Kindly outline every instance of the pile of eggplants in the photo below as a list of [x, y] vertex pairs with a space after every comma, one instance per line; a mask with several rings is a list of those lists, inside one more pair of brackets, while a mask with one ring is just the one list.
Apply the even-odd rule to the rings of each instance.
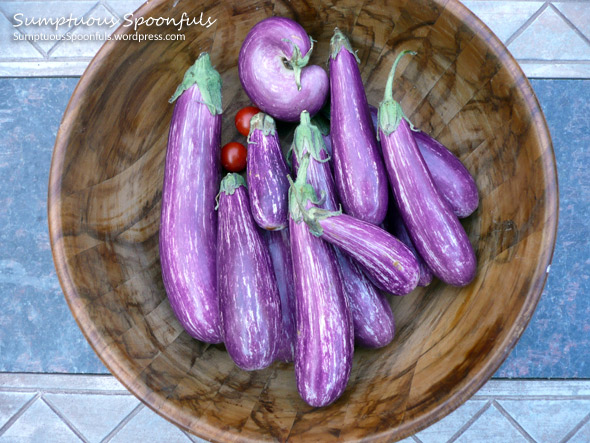
[[[256, 24], [246, 36], [239, 54], [238, 75], [246, 95], [262, 111], [251, 119], [248, 139], [247, 170], [244, 175], [229, 173], [221, 180], [220, 159], [222, 120], [222, 83], [207, 53], [202, 53], [189, 70], [170, 101], [176, 101], [170, 127], [163, 184], [160, 235], [160, 257], [163, 282], [174, 314], [188, 333], [203, 343], [223, 343], [231, 359], [243, 370], [260, 370], [276, 362], [294, 362], [295, 383], [303, 400], [313, 407], [327, 406], [340, 397], [348, 384], [355, 345], [371, 348], [387, 347], [394, 339], [395, 323], [389, 297], [406, 295], [419, 286], [428, 286], [435, 277], [448, 284], [464, 287], [474, 279], [477, 264], [474, 251], [459, 219], [470, 215], [479, 207], [476, 183], [461, 161], [440, 143], [411, 124], [392, 95], [396, 65], [407, 50], [398, 55], [391, 69], [382, 101], [377, 109], [368, 104], [355, 52], [348, 38], [337, 28], [330, 43], [329, 74], [320, 66], [309, 64], [315, 42], [298, 23], [285, 17], [270, 17]], [[274, 121], [296, 122], [287, 155]]]

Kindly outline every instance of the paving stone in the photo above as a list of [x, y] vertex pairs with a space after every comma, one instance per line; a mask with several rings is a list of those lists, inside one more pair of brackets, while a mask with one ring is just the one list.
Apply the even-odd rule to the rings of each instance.
[[110, 433], [134, 408], [138, 406], [139, 402], [133, 395], [107, 395], [85, 394], [45, 394], [44, 398], [58, 409], [79, 432], [91, 442], [100, 441]]
[[590, 420], [589, 420], [572, 436], [570, 440], [568, 440], [568, 443], [586, 443], [590, 442]]
[[135, 12], [144, 2], [143, 0], [109, 0], [106, 2], [110, 8], [116, 12], [121, 19], [127, 14]]
[[37, 399], [6, 431], [1, 437], [2, 442], [13, 443], [60, 443], [79, 442], [80, 440], [75, 434], [41, 399]]
[[508, 48], [517, 59], [563, 60], [590, 60], [590, 46], [557, 14], [553, 8], [547, 7], [532, 24], [509, 45]]
[[491, 406], [463, 433], [459, 437], [455, 442], [465, 443], [469, 443], [485, 441], [485, 443], [512, 443], [527, 442], [524, 436], [511, 424], [509, 420], [500, 413], [495, 407]]
[[24, 37], [19, 31], [15, 29], [8, 19], [4, 15], [0, 13], [0, 59], [12, 59], [16, 60], [21, 59], [37, 59], [42, 60], [43, 56], [30, 42], [22, 40], [15, 40], [15, 35], [19, 38]]
[[164, 419], [146, 407], [145, 407], [136, 415], [117, 433], [114, 436], [110, 443], [146, 442], [155, 443], [186, 443], [192, 440], [175, 426]]
[[544, 3], [540, 1], [523, 2], [505, 1], [465, 1], [462, 3], [471, 10], [504, 42], [518, 30]]
[[0, 392], [0, 428], [2, 428], [8, 420], [12, 417], [32, 398], [33, 398], [34, 394], [30, 393], [2, 392]]
[[423, 443], [441, 443], [447, 441], [456, 433], [479, 411], [484, 407], [487, 401], [483, 400], [470, 400], [453, 412], [444, 418], [416, 435]]
[[583, 2], [554, 2], [553, 5], [569, 19], [586, 37], [590, 39], [590, 6], [587, 1]]
[[[72, 18], [81, 18], [93, 8], [97, 1], [40, 1], [0, 2], [0, 8], [9, 17], [13, 20], [15, 15], [21, 13], [20, 20], [47, 18], [45, 19], [69, 18], [71, 13]], [[60, 26], [56, 30], [54, 25], [49, 25], [39, 26], [35, 25], [25, 26], [24, 23], [18, 28], [29, 35], [41, 34], [59, 36], [63, 35], [72, 28], [65, 26]], [[38, 41], [37, 43], [46, 53], [56, 44], [56, 40], [49, 40], [45, 41]], [[15, 20], [14, 24], [19, 24]]]
[[562, 440], [575, 426], [581, 422], [584, 417], [590, 413], [590, 400], [581, 400], [570, 399], [566, 400], [498, 400], [498, 402], [522, 427], [532, 437], [539, 443], [552, 443]]

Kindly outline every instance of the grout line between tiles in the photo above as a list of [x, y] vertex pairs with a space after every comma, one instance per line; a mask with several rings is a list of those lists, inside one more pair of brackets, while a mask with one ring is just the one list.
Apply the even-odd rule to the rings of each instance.
[[519, 36], [549, 7], [549, 2], [545, 2], [536, 12], [531, 15], [528, 20], [510, 36], [506, 40], [503, 45], [507, 47]]
[[454, 434], [450, 437], [447, 443], [450, 443], [455, 441], [478, 419], [489, 409], [492, 403], [493, 402], [489, 401], [478, 411]]
[[410, 437], [417, 443], [423, 443], [421, 439], [414, 435]]
[[118, 432], [138, 414], [144, 407], [143, 403], [139, 403], [121, 422], [114, 427], [111, 431], [100, 443], [108, 443]]
[[41, 400], [45, 403], [72, 432], [85, 443], [90, 443], [84, 436], [66, 416], [54, 405], [47, 399], [41, 396]]
[[[51, 59], [51, 55], [56, 49], [58, 47], [62, 44], [68, 42], [62, 41], [58, 41], [47, 51], [47, 55], [48, 59]], [[85, 13], [82, 16], [82, 18], [88, 18], [89, 15], [99, 6], [100, 2], [97, 2]], [[76, 30], [82, 27], [82, 23], [78, 25], [73, 27], [66, 32], [67, 33], [72, 33]]]
[[40, 399], [40, 394], [37, 394], [26, 403], [0, 428], [0, 437], [26, 412], [39, 397]]
[[502, 406], [494, 399], [492, 402], [493, 407], [505, 417], [530, 443], [537, 443], [532, 437]]
[[590, 412], [586, 417], [581, 420], [581, 422], [576, 425], [559, 443], [564, 443], [570, 440], [586, 423], [590, 422]]
[[570, 21], [570, 19], [564, 14], [552, 3], [551, 2], [550, 6], [555, 13], [562, 18], [563, 21], [580, 37], [586, 42], [586, 44], [590, 46], [590, 39], [583, 33], [582, 33], [574, 23]]

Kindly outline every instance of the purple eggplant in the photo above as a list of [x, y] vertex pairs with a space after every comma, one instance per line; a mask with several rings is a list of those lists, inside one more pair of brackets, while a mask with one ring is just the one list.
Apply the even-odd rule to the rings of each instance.
[[250, 131], [248, 138], [247, 171], [247, 178], [252, 215], [259, 226], [267, 230], [278, 230], [286, 228], [288, 224], [288, 204], [287, 197], [289, 186], [287, 176], [289, 171], [282, 152], [274, 120], [270, 116], [263, 113], [258, 113], [251, 118]]
[[217, 286], [216, 255], [217, 231], [217, 217], [215, 211], [215, 198], [219, 184], [220, 173], [221, 113], [221, 78], [212, 66], [208, 53], [202, 53], [192, 67], [185, 73], [184, 80], [170, 101], [177, 99], [171, 122], [167, 151], [163, 185], [159, 247], [163, 282], [173, 311], [184, 329], [194, 338], [209, 343], [222, 343], [222, 335]]
[[[457, 157], [442, 144], [426, 133], [415, 129], [413, 133], [419, 149], [430, 173], [435, 186], [441, 195], [451, 207], [457, 217], [462, 218], [469, 216], [477, 209], [479, 202], [478, 191], [475, 181], [467, 169]], [[371, 114], [375, 130], [377, 130], [377, 108], [370, 106]]]
[[400, 104], [393, 100], [392, 87], [395, 70], [400, 58], [410, 51], [404, 51], [398, 57], [393, 65], [387, 81], [384, 98], [379, 107], [378, 120], [378, 131], [391, 186], [397, 206], [415, 248], [430, 268], [435, 276], [446, 283], [457, 286], [465, 286], [474, 278], [477, 266], [474, 252], [466, 233], [458, 219], [436, 188], [417, 143], [410, 125], [403, 113]]
[[230, 356], [239, 367], [245, 370], [261, 369], [270, 365], [274, 360], [280, 339], [281, 317], [280, 297], [268, 247], [251, 214], [249, 201], [244, 179], [241, 175], [230, 173], [222, 180], [219, 193], [218, 214], [218, 241], [217, 254], [220, 307], [225, 346]]
[[327, 211], [313, 206], [305, 213], [304, 218], [312, 233], [335, 246], [339, 247], [358, 263], [365, 273], [377, 287], [394, 295], [404, 295], [415, 289], [419, 280], [420, 272], [418, 262], [414, 255], [406, 245], [383, 229], [375, 225], [339, 212]]
[[275, 359], [287, 362], [293, 361], [294, 359], [296, 332], [296, 322], [295, 293], [293, 275], [293, 268], [288, 229], [284, 229], [280, 231], [266, 231], [266, 236], [276, 278], [281, 301], [282, 323], [279, 344]]
[[387, 176], [372, 124], [369, 108], [355, 54], [348, 40], [337, 28], [331, 41], [330, 72], [331, 117], [330, 122], [330, 133], [333, 149], [335, 181], [339, 197], [345, 212], [355, 217], [374, 224], [382, 223], [387, 213], [388, 201], [388, 189]]
[[[375, 348], [385, 346], [393, 339], [394, 331], [394, 320], [391, 308], [385, 296], [377, 290], [354, 262], [338, 248], [333, 248], [338, 262], [343, 289], [348, 299], [353, 318], [355, 339], [357, 343], [363, 346]], [[296, 128], [293, 146], [293, 167], [296, 174], [301, 160], [305, 155], [310, 154], [306, 171], [306, 182], [310, 184], [318, 195], [322, 195], [322, 201], [319, 206], [330, 211], [336, 211], [339, 206], [337, 202], [333, 178], [326, 147], [322, 142], [323, 136], [320, 129], [313, 120], [310, 125], [309, 113], [303, 112], [301, 116], [301, 124]]]
[[[316, 407], [326, 406], [336, 400], [343, 392], [350, 376], [354, 346], [353, 322], [347, 298], [343, 292], [338, 265], [333, 249], [329, 245], [313, 235], [302, 221], [298, 205], [292, 206], [290, 197], [290, 219], [289, 226], [295, 288], [297, 333], [297, 340], [295, 358], [295, 371], [297, 387], [302, 398], [310, 405]], [[303, 160], [302, 168], [307, 168], [308, 156]], [[293, 185], [290, 190], [290, 196], [293, 192]], [[296, 183], [301, 182], [298, 176]]]
[[432, 272], [415, 248], [411, 240], [401, 217], [395, 206], [395, 202], [392, 201], [384, 224], [386, 225], [385, 229], [396, 237], [410, 249], [416, 258], [418, 262], [420, 270], [420, 275], [418, 283], [418, 286], [424, 287], [429, 285], [432, 282], [433, 276]]
[[313, 47], [313, 41], [299, 24], [290, 19], [282, 17], [270, 17], [258, 23], [250, 30], [243, 43], [239, 54], [238, 67], [239, 77], [244, 90], [253, 103], [263, 111], [280, 120], [289, 121], [297, 121], [302, 110], [306, 110], [313, 115], [320, 110], [327, 98], [329, 85], [328, 76], [322, 67], [314, 65], [307, 66]]

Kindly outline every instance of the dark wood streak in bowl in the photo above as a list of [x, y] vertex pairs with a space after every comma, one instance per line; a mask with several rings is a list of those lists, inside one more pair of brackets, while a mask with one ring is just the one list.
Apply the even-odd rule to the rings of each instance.
[[[208, 29], [198, 26], [185, 27], [186, 41], [106, 42], [83, 75], [67, 108], [56, 141], [49, 186], [49, 225], [54, 258], [66, 299], [83, 333], [110, 371], [143, 402], [170, 421], [206, 439], [222, 441], [290, 440], [295, 441], [361, 440], [389, 441], [411, 435], [449, 413], [471, 396], [498, 368], [525, 329], [540, 297], [555, 243], [558, 199], [554, 156], [545, 120], [530, 85], [511, 55], [490, 31], [457, 0], [267, 1], [248, 0], [235, 5], [225, 1], [171, 2], [153, 0], [136, 13], [145, 17], [210, 16], [218, 21]], [[317, 41], [313, 60], [322, 64], [327, 58], [330, 38], [336, 25], [351, 38], [359, 56], [370, 103], [379, 103], [388, 71], [399, 49], [416, 49], [418, 56], [405, 58], [400, 64], [395, 95], [416, 125], [433, 134], [460, 156], [475, 177], [482, 196], [479, 210], [463, 223], [477, 251], [479, 263], [477, 279], [466, 288], [455, 288], [438, 283], [391, 301], [398, 322], [395, 342], [377, 351], [357, 349], [350, 383], [341, 399], [325, 409], [311, 409], [297, 395], [292, 366], [278, 363], [264, 371], [249, 373], [237, 369], [221, 346], [202, 345], [185, 334], [171, 312], [162, 284], [158, 256], [159, 211], [167, 133], [173, 107], [167, 103], [184, 72], [201, 51], [209, 51], [224, 80], [224, 143], [239, 136], [232, 125], [235, 111], [248, 102], [237, 78], [236, 60], [242, 40], [253, 23], [273, 14], [292, 17], [300, 22]], [[140, 33], [174, 32], [173, 27], [157, 30], [144, 27]]]

